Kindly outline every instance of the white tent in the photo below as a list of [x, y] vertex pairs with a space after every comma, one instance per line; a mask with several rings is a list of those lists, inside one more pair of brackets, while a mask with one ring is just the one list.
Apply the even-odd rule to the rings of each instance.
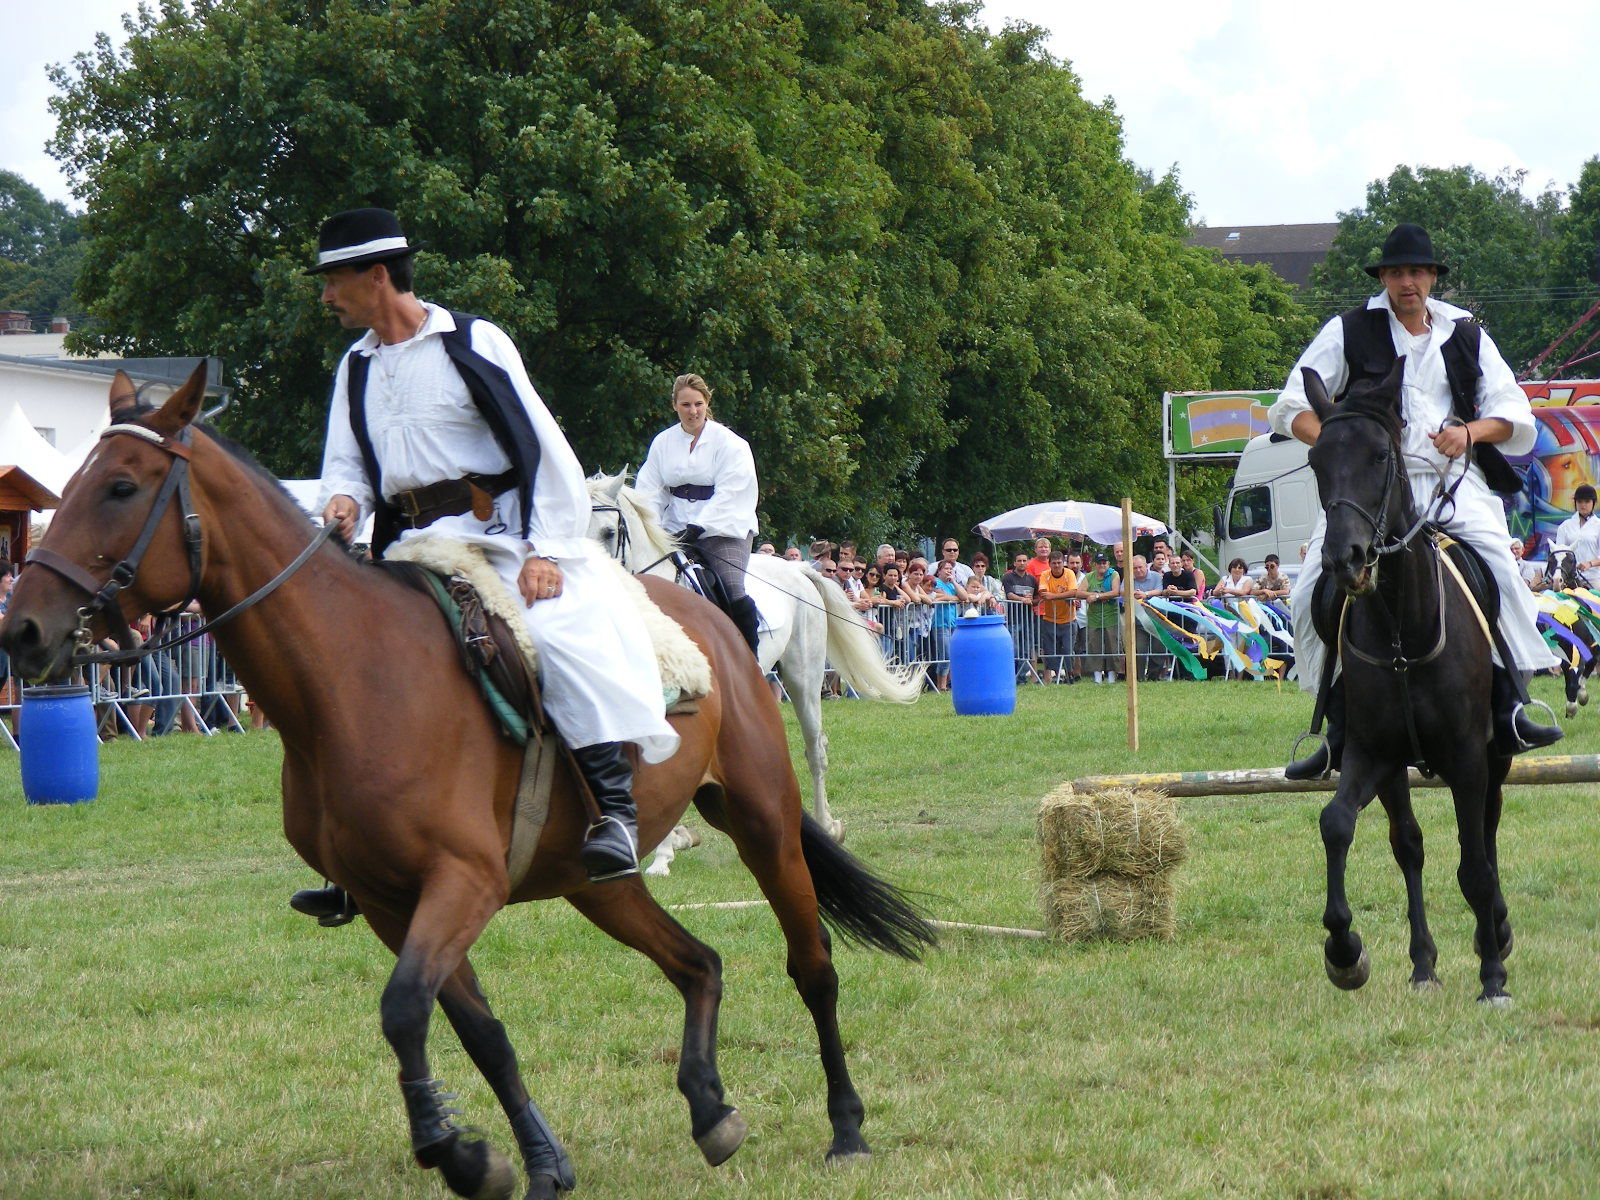
[[53, 447], [38, 433], [16, 400], [0, 400], [0, 462], [19, 467], [35, 480], [59, 496], [77, 466]]

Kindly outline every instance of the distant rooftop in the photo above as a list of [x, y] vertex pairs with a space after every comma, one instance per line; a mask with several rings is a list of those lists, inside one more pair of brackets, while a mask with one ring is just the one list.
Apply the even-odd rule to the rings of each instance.
[[1264, 263], [1287, 282], [1301, 288], [1308, 284], [1312, 267], [1326, 259], [1339, 225], [1334, 223], [1252, 226], [1234, 226], [1218, 225], [1195, 229], [1189, 244], [1213, 248], [1228, 258], [1234, 258], [1246, 264]]

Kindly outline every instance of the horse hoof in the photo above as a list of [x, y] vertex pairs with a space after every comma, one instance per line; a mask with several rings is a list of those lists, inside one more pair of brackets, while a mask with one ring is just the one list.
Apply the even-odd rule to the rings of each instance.
[[740, 1147], [748, 1134], [748, 1124], [737, 1109], [733, 1109], [708, 1132], [694, 1139], [709, 1165], [714, 1166], [720, 1165], [733, 1155]]
[[1442, 992], [1442, 983], [1435, 977], [1411, 981], [1411, 988], [1413, 992], [1419, 994]]
[[1349, 967], [1338, 967], [1325, 955], [1325, 968], [1329, 979], [1334, 985], [1342, 990], [1355, 990], [1361, 988], [1370, 978], [1370, 959], [1367, 949], [1363, 945], [1357, 962]]
[[1589, 695], [1585, 686], [1580, 689], [1577, 700], [1580, 705], [1586, 706], [1589, 701]]
[[1514, 1005], [1513, 997], [1503, 992], [1495, 995], [1483, 994], [1478, 999], [1478, 1004], [1497, 1009], [1511, 1009]]
[[645, 875], [658, 877], [670, 875], [670, 865], [659, 858], [653, 859], [643, 872]]
[[1565, 708], [1565, 717], [1569, 719], [1573, 718], [1577, 714], [1578, 706], [1576, 702], [1569, 702]]
[[456, 1194], [472, 1200], [511, 1200], [517, 1181], [516, 1172], [508, 1160], [485, 1140], [462, 1138], [455, 1145], [449, 1158], [439, 1164], [447, 1184]]
[[869, 1161], [871, 1157], [870, 1149], [863, 1149], [837, 1152], [830, 1151], [825, 1160], [827, 1166], [831, 1168], [845, 1168], [858, 1163]]

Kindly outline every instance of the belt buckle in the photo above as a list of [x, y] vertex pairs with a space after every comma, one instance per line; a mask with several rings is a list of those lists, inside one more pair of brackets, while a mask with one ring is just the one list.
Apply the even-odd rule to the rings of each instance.
[[414, 520], [421, 515], [423, 510], [417, 499], [417, 490], [413, 489], [400, 493], [396, 498], [403, 513]]

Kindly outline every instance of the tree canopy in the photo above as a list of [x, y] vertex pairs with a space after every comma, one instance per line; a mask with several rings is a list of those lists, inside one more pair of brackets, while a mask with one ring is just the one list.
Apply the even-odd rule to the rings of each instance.
[[366, 203], [393, 208], [418, 242], [418, 294], [495, 319], [521, 347], [532, 377], [590, 469], [637, 465], [652, 434], [667, 423], [670, 378], [692, 369], [716, 387], [716, 414], [751, 440], [762, 479], [763, 528], [797, 534], [848, 529], [863, 536], [952, 531], [1014, 504], [1066, 495], [1157, 505], [1163, 491], [1159, 403], [1161, 391], [1276, 384], [1310, 332], [1280, 280], [1185, 245], [1190, 207], [1174, 175], [1151, 180], [1125, 160], [1116, 112], [1085, 100], [1071, 67], [1046, 55], [1037, 29], [981, 30], [972, 4], [819, 0], [776, 6], [749, 0], [410, 0], [165, 0], [129, 19], [122, 50], [106, 41], [55, 72], [58, 155], [87, 204], [81, 296], [101, 325], [82, 345], [145, 354], [222, 354], [234, 370], [229, 429], [281, 474], [316, 473], [330, 370], [349, 337], [319, 312], [316, 284], [302, 277], [324, 216]]
[[47, 319], [67, 312], [84, 247], [78, 234], [77, 219], [62, 202], [47, 200], [39, 189], [14, 172], [0, 170], [0, 308], [21, 311]]

